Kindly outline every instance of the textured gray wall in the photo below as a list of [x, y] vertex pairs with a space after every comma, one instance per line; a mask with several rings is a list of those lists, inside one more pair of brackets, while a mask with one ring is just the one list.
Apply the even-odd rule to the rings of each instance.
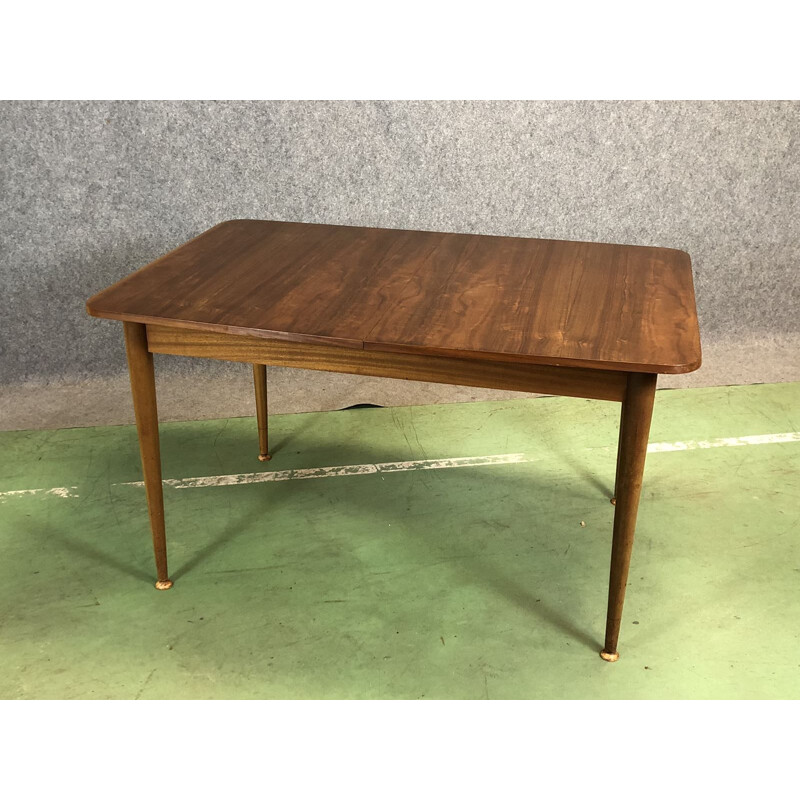
[[[241, 217], [620, 242], [681, 248], [693, 255], [703, 342], [770, 337], [797, 330], [800, 197], [800, 103], [784, 102], [0, 102], [0, 348], [3, 382], [117, 373], [125, 369], [120, 324], [90, 319], [84, 312], [85, 298], [223, 219]], [[177, 358], [170, 369], [189, 369]], [[202, 369], [225, 370], [211, 362]]]

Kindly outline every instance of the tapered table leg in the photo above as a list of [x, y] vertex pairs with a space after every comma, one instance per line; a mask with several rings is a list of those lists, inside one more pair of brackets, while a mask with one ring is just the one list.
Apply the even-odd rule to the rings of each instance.
[[619, 457], [619, 450], [623, 437], [625, 410], [624, 404], [622, 404], [621, 409], [619, 428], [619, 436], [618, 455], [616, 467], [616, 474], [613, 494], [610, 501], [612, 505], [616, 505], [617, 488], [619, 481], [620, 468], [622, 461]]
[[259, 440], [259, 448], [260, 452], [258, 457], [260, 461], [268, 461], [271, 457], [268, 451], [268, 424], [267, 401], [267, 385], [266, 366], [261, 364], [253, 364], [257, 417]]
[[147, 347], [146, 325], [124, 321], [124, 332], [131, 385], [141, 456], [148, 510], [152, 534], [157, 574], [156, 588], [162, 590], [171, 588], [173, 584], [168, 575], [158, 422], [153, 359]]
[[622, 405], [616, 486], [616, 494], [605, 645], [600, 654], [605, 661], [616, 661], [619, 657], [617, 646], [634, 535], [657, 378], [656, 374], [638, 373], [629, 373], [626, 392]]

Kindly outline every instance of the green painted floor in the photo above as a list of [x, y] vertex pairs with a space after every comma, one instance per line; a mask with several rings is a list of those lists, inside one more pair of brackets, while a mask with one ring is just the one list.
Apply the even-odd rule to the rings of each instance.
[[[521, 463], [393, 471], [255, 483], [165, 488], [172, 591], [156, 592], [143, 488], [123, 484], [141, 479], [135, 429], [128, 426], [0, 433], [0, 698], [800, 698], [800, 435], [800, 388], [798, 383], [658, 392], [650, 442], [673, 444], [648, 458], [617, 664], [598, 658], [604, 626], [613, 506], [608, 501], [613, 479], [618, 405], [565, 398], [284, 415], [271, 417], [272, 462], [258, 463], [255, 421], [244, 418], [162, 425], [164, 479], [522, 453]], [[697, 441], [726, 446], [695, 447]]]

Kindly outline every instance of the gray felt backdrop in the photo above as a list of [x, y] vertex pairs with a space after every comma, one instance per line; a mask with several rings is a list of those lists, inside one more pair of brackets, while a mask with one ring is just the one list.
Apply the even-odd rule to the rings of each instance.
[[[692, 254], [706, 362], [715, 344], [774, 339], [797, 333], [800, 194], [800, 104], [793, 102], [8, 102], [0, 103], [0, 229], [2, 288], [0, 299], [0, 367], [3, 383], [118, 375], [125, 369], [120, 324], [88, 318], [83, 307], [88, 296], [222, 220], [242, 217], [630, 243], [681, 248]], [[230, 367], [173, 360], [166, 369], [220, 374]], [[797, 356], [787, 354], [786, 379], [797, 378]]]

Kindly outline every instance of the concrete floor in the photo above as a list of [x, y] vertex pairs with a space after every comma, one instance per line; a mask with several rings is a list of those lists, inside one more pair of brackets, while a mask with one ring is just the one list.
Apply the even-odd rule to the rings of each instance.
[[[556, 398], [286, 415], [271, 417], [272, 462], [258, 463], [255, 421], [248, 418], [165, 423], [162, 433], [168, 538], [173, 590], [157, 592], [142, 487], [135, 430], [129, 426], [0, 433], [0, 478], [0, 636], [3, 642], [1, 698], [800, 698], [800, 548], [798, 510], [800, 383], [659, 391], [617, 664], [606, 664], [597, 655], [603, 637], [613, 507], [607, 502], [613, 480], [618, 405], [594, 401]], [[377, 463], [510, 455], [523, 454], [517, 463], [447, 463], [436, 469], [370, 470]], [[359, 470], [318, 469], [361, 464]], [[258, 482], [264, 473], [286, 479]]]
[[[527, 394], [301, 370], [269, 368], [270, 412], [279, 414], [340, 409], [361, 403], [389, 406], [424, 405], [532, 397]], [[128, 374], [0, 385], [0, 430], [45, 429], [133, 423]], [[182, 421], [247, 416], [255, 413], [250, 365], [156, 356], [159, 415], [163, 421]], [[683, 388], [741, 384], [800, 381], [800, 360], [793, 356], [800, 351], [800, 335], [703, 343], [703, 367], [692, 374], [659, 377], [660, 388]]]

